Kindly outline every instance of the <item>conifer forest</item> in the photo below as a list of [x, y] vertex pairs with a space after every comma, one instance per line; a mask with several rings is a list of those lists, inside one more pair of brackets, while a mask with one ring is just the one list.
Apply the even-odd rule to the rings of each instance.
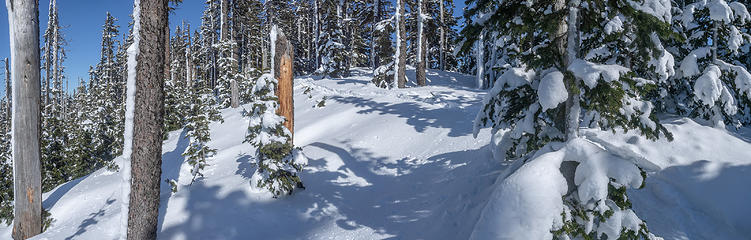
[[4, 0], [6, 16], [0, 16], [0, 112], [0, 239], [477, 239], [638, 239], [642, 240], [747, 239], [751, 238], [751, 2], [747, 0], [121, 0]]

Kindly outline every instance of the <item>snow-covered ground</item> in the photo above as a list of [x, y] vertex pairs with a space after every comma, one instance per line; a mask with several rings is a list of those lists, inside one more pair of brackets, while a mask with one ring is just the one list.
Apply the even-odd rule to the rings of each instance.
[[[159, 231], [159, 239], [468, 239], [491, 193], [494, 183], [508, 165], [494, 160], [488, 146], [490, 131], [482, 130], [477, 139], [472, 137], [472, 121], [479, 110], [484, 92], [473, 89], [474, 77], [436, 71], [429, 71], [429, 87], [386, 90], [377, 88], [368, 83], [370, 71], [357, 69], [350, 78], [324, 79], [317, 77], [299, 77], [295, 84], [295, 144], [303, 148], [310, 161], [302, 176], [306, 189], [275, 200], [270, 195], [251, 192], [249, 178], [253, 171], [251, 155], [254, 149], [243, 143], [247, 122], [242, 116], [242, 109], [222, 110], [225, 122], [211, 124], [212, 141], [208, 145], [219, 150], [210, 160], [204, 178], [190, 185], [190, 168], [181, 155], [189, 143], [181, 131], [171, 132], [163, 147], [163, 179], [176, 179], [179, 184], [177, 193], [171, 193], [167, 184], [162, 184]], [[649, 176], [645, 188], [631, 192], [634, 209], [648, 224], [654, 233], [667, 239], [747, 239], [751, 234], [751, 206], [751, 192], [747, 185], [751, 180], [751, 129], [743, 129], [738, 133], [707, 127], [684, 118], [665, 117], [663, 121], [675, 136], [675, 141], [651, 141], [629, 134], [590, 132], [584, 134], [589, 140], [651, 162], [659, 170]], [[50, 228], [35, 239], [117, 239], [120, 214], [120, 174], [102, 169], [86, 177], [72, 181], [44, 194], [44, 207], [50, 210], [55, 220]], [[0, 225], [0, 239], [9, 239], [11, 228]], [[408, 77], [414, 80], [414, 71], [408, 71]], [[316, 106], [325, 98], [323, 107]]]

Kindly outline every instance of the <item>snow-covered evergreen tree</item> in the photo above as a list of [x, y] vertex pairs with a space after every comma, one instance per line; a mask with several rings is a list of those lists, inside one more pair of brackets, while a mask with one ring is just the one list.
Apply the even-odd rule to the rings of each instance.
[[303, 188], [303, 184], [299, 174], [307, 163], [307, 159], [300, 148], [295, 148], [292, 143], [291, 132], [283, 125], [285, 118], [276, 114], [279, 107], [278, 99], [275, 93], [278, 82], [269, 74], [265, 74], [255, 80], [252, 89], [254, 98], [252, 106], [246, 114], [249, 119], [248, 132], [244, 141], [257, 148], [255, 156], [257, 168], [251, 178], [251, 187], [255, 189], [265, 189], [271, 192], [275, 197], [286, 194], [291, 194], [295, 188]]
[[339, 0], [322, 0], [320, 3], [320, 36], [319, 43], [320, 65], [316, 73], [333, 77], [339, 77], [346, 76], [350, 70], [345, 58], [346, 50], [344, 43], [345, 38], [342, 26], [343, 21], [342, 2]]
[[395, 28], [394, 20], [391, 16], [392, 12], [390, 6], [390, 2], [383, 0], [375, 0], [373, 8], [373, 22], [371, 32], [371, 56], [372, 66], [374, 70], [372, 82], [379, 87], [386, 88], [391, 86], [394, 79], [395, 70], [394, 63], [395, 65], [394, 56], [395, 52], [392, 46], [391, 35]]
[[204, 85], [195, 85], [190, 92], [190, 107], [187, 113], [186, 137], [190, 138], [190, 144], [183, 154], [188, 162], [192, 167], [191, 172], [193, 176], [191, 183], [198, 177], [204, 176], [201, 172], [207, 164], [207, 159], [216, 153], [216, 149], [210, 148], [207, 144], [211, 139], [208, 125], [212, 121], [223, 121], [222, 117], [217, 110], [217, 105], [214, 97], [209, 88]]
[[[11, 155], [11, 120], [7, 114], [0, 114], [0, 224], [11, 225], [13, 218], [13, 167]], [[10, 102], [7, 97], [3, 97], [0, 101], [0, 109], [4, 113], [9, 111], [10, 107]]]
[[[506, 70], [498, 76], [484, 102], [485, 106], [477, 116], [476, 127], [491, 126], [493, 130], [493, 150], [498, 158], [523, 161], [537, 161], [535, 153], [543, 147], [565, 142], [570, 151], [561, 150], [561, 173], [570, 187], [567, 194], [562, 194], [564, 208], [561, 218], [547, 227], [559, 238], [602, 238], [604, 233], [608, 239], [650, 239], [654, 238], [630, 208], [625, 189], [640, 187], [644, 176], [638, 165], [622, 158], [606, 158], [613, 164], [638, 170], [617, 173], [607, 168], [592, 167], [592, 162], [603, 161], [594, 155], [590, 158], [581, 152], [595, 151], [598, 147], [578, 135], [578, 128], [584, 127], [615, 131], [634, 130], [650, 139], [673, 136], [659, 123], [653, 111], [653, 104], [645, 99], [656, 85], [673, 75], [673, 58], [662, 46], [661, 40], [670, 35], [670, 2], [662, 0], [640, 2], [632, 1], [581, 1], [577, 0], [531, 1], [518, 0], [499, 2], [484, 0], [478, 0], [465, 14], [472, 18], [471, 24], [463, 30], [465, 36], [463, 50], [467, 51], [480, 40], [480, 53], [488, 53], [487, 46], [496, 47], [498, 41], [503, 41], [508, 54]], [[479, 67], [494, 66], [492, 56], [477, 59]], [[608, 176], [596, 180], [597, 184], [593, 186], [580, 179]], [[623, 222], [627, 215], [630, 222]], [[628, 179], [640, 179], [633, 182]]]
[[751, 39], [747, 27], [751, 20], [747, 7], [743, 3], [720, 0], [701, 0], [699, 1], [689, 1], [674, 19], [674, 27], [681, 35], [686, 37], [685, 42], [675, 42], [675, 54], [681, 58], [676, 77], [666, 84], [665, 90], [662, 94], [666, 99], [666, 108], [671, 111], [705, 119], [718, 126], [729, 124], [736, 126], [751, 124], [751, 78], [744, 58], [748, 58]]

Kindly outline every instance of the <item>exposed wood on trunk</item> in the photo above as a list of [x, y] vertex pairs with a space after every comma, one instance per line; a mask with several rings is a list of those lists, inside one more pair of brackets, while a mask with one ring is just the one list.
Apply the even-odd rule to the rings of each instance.
[[294, 111], [293, 88], [294, 69], [293, 68], [294, 50], [292, 45], [283, 32], [279, 31], [277, 35], [274, 57], [274, 65], [275, 69], [273, 70], [274, 76], [278, 81], [276, 92], [280, 104], [276, 114], [285, 117], [284, 125], [291, 133], [294, 137]]
[[139, 240], [144, 239], [156, 239], [160, 191], [161, 160], [162, 149], [164, 101], [164, 79], [166, 46], [164, 41], [167, 39], [165, 35], [168, 22], [168, 0], [135, 0], [140, 2], [140, 28], [139, 32], [140, 40], [138, 47], [136, 73], [135, 94], [131, 164], [131, 183], [130, 204], [128, 214], [128, 222], [127, 239]]
[[12, 155], [14, 167], [14, 174], [13, 178], [15, 198], [14, 205], [14, 223], [12, 235], [14, 239], [27, 239], [40, 233], [42, 229], [41, 173], [40, 130], [40, 55], [38, 1], [19, 1], [5, 0], [9, 17], [11, 48], [11, 69], [14, 73], [12, 88], [13, 101], [12, 126]]

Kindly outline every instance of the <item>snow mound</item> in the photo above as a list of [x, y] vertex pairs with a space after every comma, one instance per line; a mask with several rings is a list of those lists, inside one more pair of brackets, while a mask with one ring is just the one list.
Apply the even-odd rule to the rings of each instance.
[[568, 93], [566, 89], [563, 81], [564, 77], [562, 73], [558, 71], [554, 71], [547, 74], [542, 78], [539, 86], [537, 92], [540, 103], [542, 107], [542, 111], [555, 108], [561, 103], [565, 102], [568, 98]]

